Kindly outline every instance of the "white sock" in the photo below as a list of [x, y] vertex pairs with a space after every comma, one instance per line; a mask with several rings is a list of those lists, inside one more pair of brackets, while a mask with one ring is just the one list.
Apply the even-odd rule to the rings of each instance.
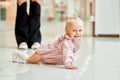
[[22, 59], [25, 60], [27, 60], [29, 56], [25, 51], [21, 51], [15, 50], [16, 55]]

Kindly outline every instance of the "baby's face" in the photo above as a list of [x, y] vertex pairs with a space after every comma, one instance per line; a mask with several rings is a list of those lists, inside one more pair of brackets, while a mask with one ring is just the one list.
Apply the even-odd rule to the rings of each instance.
[[79, 23], [75, 23], [73, 24], [66, 29], [67, 33], [69, 36], [70, 37], [74, 40], [76, 40], [80, 38], [82, 33], [82, 28], [83, 28], [81, 24]]

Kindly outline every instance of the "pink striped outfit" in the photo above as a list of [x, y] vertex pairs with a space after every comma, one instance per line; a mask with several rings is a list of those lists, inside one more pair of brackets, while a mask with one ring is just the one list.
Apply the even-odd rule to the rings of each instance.
[[44, 63], [53, 64], [57, 64], [61, 63], [65, 65], [65, 67], [70, 66], [68, 65], [73, 65], [73, 64], [75, 53], [80, 47], [80, 41], [81, 39], [76, 40], [78, 41], [74, 41], [67, 35], [63, 35], [65, 36], [61, 36], [60, 38], [53, 42], [49, 42], [45, 44], [41, 44], [41, 45], [35, 52], [41, 55], [42, 59]]

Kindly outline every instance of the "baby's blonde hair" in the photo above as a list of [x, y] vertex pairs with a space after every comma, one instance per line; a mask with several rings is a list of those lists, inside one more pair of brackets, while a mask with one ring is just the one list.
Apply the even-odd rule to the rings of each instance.
[[83, 21], [78, 17], [74, 15], [70, 17], [69, 17], [66, 22], [66, 26], [65, 29], [73, 25], [74, 24], [81, 24], [79, 25], [83, 27]]

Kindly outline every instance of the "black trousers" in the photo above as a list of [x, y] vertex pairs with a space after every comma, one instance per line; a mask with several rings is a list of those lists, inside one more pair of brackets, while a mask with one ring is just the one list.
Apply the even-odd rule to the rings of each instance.
[[41, 5], [36, 2], [31, 2], [31, 0], [30, 1], [30, 6], [29, 15], [27, 12], [27, 2], [25, 2], [19, 6], [18, 4], [17, 7], [17, 12], [16, 16], [15, 29], [15, 35], [18, 47], [21, 42], [25, 42], [27, 43], [29, 48], [31, 48], [31, 46], [34, 42], [38, 42], [41, 43], [41, 38], [40, 25], [41, 27], [40, 19], [41, 15], [40, 17], [41, 13]]

